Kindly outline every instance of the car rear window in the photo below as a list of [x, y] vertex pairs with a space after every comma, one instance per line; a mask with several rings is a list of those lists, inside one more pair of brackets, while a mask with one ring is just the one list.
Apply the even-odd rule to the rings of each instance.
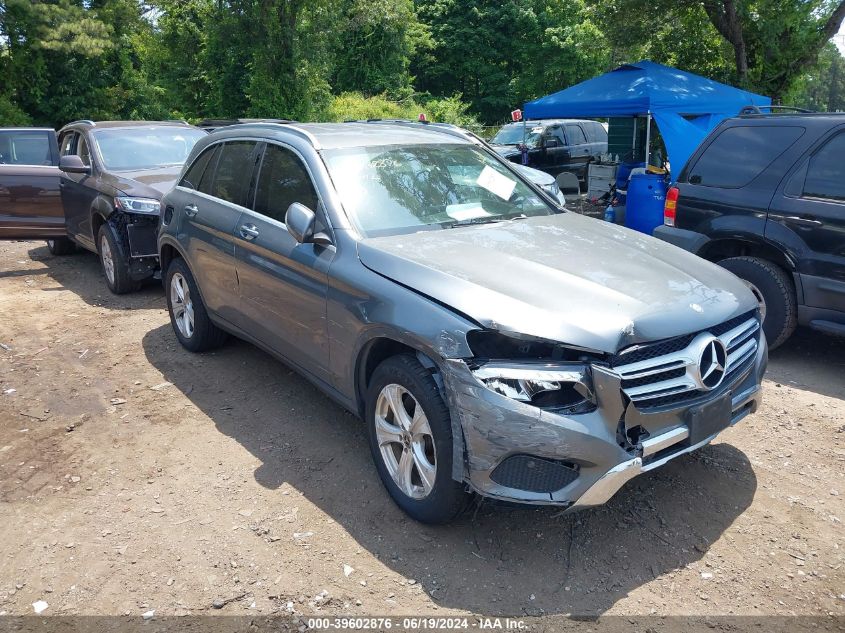
[[804, 132], [806, 128], [793, 126], [735, 126], [724, 130], [710, 144], [689, 171], [687, 181], [694, 184], [710, 187], [739, 188], [746, 186], [759, 175], [776, 159], [798, 140]]
[[47, 132], [37, 131], [0, 131], [0, 164], [27, 165], [51, 165], [53, 161], [50, 145], [50, 137]]

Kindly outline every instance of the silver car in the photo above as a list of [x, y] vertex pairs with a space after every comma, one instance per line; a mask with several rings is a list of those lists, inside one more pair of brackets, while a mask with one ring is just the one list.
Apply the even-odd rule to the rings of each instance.
[[743, 283], [726, 270], [654, 238], [567, 212], [516, 168], [480, 142], [454, 129], [417, 123], [357, 122], [333, 124], [261, 123], [233, 126], [214, 132], [196, 145], [177, 184], [163, 199], [159, 248], [173, 330], [184, 347], [197, 353], [221, 345], [229, 333], [252, 342], [301, 372], [327, 395], [365, 421], [376, 468], [389, 494], [411, 517], [424, 522], [447, 522], [464, 509], [472, 495], [575, 509], [604, 503], [629, 479], [703, 446], [758, 407], [768, 354], [755, 299]]

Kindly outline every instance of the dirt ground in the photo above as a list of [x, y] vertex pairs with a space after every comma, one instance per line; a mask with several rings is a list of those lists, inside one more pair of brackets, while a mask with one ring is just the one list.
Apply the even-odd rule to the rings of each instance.
[[52, 257], [41, 242], [0, 242], [0, 567], [0, 614], [32, 614], [35, 601], [47, 602], [46, 614], [178, 615], [211, 612], [216, 600], [222, 613], [563, 615], [568, 614], [779, 614], [816, 615], [841, 623], [845, 604], [845, 341], [802, 331], [772, 355], [762, 410], [723, 434], [716, 443], [629, 483], [606, 507], [566, 516], [554, 510], [483, 504], [451, 526], [430, 528], [409, 520], [392, 504], [376, 476], [361, 424], [282, 364], [248, 344], [232, 340], [217, 353], [197, 356], [182, 350], [171, 330], [160, 285], [120, 298], [107, 292], [94, 254]]

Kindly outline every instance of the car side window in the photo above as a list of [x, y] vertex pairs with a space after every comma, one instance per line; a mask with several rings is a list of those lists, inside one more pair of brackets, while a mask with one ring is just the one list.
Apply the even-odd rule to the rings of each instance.
[[60, 141], [60, 156], [72, 155], [74, 147], [74, 142], [76, 135], [74, 132], [66, 132], [62, 137]]
[[[692, 184], [712, 187], [741, 188], [752, 182], [803, 135], [805, 128], [796, 126], [763, 126], [741, 125], [724, 129], [706, 148], [689, 171], [688, 181]], [[725, 165], [730, 165], [730, 169], [726, 169]]]
[[200, 182], [218, 146], [213, 146], [206, 148], [192, 164], [186, 172], [179, 184], [180, 186], [195, 190], [198, 189]]
[[224, 143], [218, 161], [211, 192], [212, 196], [225, 201], [240, 205], [244, 205], [244, 200], [249, 184], [253, 163], [250, 158], [256, 146], [256, 141], [232, 141]]
[[576, 124], [567, 124], [566, 127], [566, 134], [569, 139], [571, 145], [578, 145], [587, 143], [583, 130]]
[[210, 155], [209, 162], [205, 170], [200, 179], [197, 187], [197, 191], [210, 195], [212, 195], [212, 191], [213, 181], [222, 146], [222, 144], [217, 144], [212, 148]]
[[318, 198], [309, 174], [299, 157], [290, 150], [269, 143], [266, 148], [259, 172], [253, 209], [258, 213], [283, 223], [288, 207], [295, 202], [305, 205], [316, 213], [318, 209]]
[[566, 141], [564, 135], [563, 130], [561, 126], [555, 126], [550, 130], [553, 138], [556, 138], [559, 142], [561, 146], [566, 146]]
[[845, 133], [841, 133], [831, 139], [810, 158], [803, 190], [803, 197], [827, 199], [828, 200], [845, 201], [845, 170], [842, 166], [842, 157], [845, 152]]
[[0, 132], [0, 164], [31, 165], [49, 165], [53, 162], [50, 146], [50, 138], [47, 132], [24, 130], [14, 130], [6, 132]]
[[80, 135], [77, 144], [76, 154], [77, 154], [85, 165], [90, 166], [91, 162], [90, 151], [88, 147], [88, 144], [84, 136]]

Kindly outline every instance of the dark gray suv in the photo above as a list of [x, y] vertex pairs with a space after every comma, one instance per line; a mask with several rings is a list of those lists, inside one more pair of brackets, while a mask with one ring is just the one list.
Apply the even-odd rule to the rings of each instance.
[[298, 370], [341, 405], [365, 419], [378, 473], [396, 503], [417, 520], [444, 523], [458, 514], [473, 493], [505, 500], [577, 508], [602, 504], [630, 478], [698, 448], [757, 408], [768, 355], [755, 298], [742, 282], [726, 270], [656, 239], [564, 211], [487, 146], [459, 130], [415, 123], [375, 122], [336, 124], [247, 124], [221, 129], [197, 143], [175, 188], [163, 198], [159, 248], [174, 333], [187, 349], [198, 352], [220, 345], [228, 332], [256, 344]]

